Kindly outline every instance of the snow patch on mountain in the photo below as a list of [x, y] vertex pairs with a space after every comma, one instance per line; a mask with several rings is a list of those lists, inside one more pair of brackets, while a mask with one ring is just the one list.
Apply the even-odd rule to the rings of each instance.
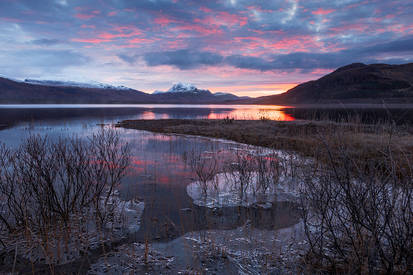
[[114, 86], [112, 85], [95, 82], [87, 83], [83, 83], [71, 81], [65, 81], [45, 80], [25, 79], [24, 82], [25, 83], [37, 85], [49, 86], [68, 87], [90, 88], [108, 89], [123, 90], [131, 90], [133, 89], [123, 86]]
[[157, 90], [152, 94], [156, 94], [175, 93], [197, 93], [206, 92], [210, 93], [210, 91], [208, 90], [202, 89], [198, 89], [195, 85], [187, 83], [176, 83], [178, 84], [174, 84], [168, 91], [163, 91]]
[[207, 89], [200, 89], [195, 86], [195, 85], [187, 83], [183, 83], [179, 82], [179, 83], [174, 84], [169, 90], [165, 91], [156, 90], [152, 93], [156, 95], [163, 94], [176, 94], [181, 93], [179, 94], [185, 93], [190, 94], [194, 94], [214, 97], [219, 100], [234, 100], [247, 98], [249, 97], [239, 97], [233, 94], [229, 93], [221, 92], [213, 93], [211, 92]]
[[182, 92], [192, 92], [196, 90], [198, 90], [197, 87], [192, 84], [186, 83], [176, 83], [178, 84], [174, 84], [167, 92], [173, 93]]

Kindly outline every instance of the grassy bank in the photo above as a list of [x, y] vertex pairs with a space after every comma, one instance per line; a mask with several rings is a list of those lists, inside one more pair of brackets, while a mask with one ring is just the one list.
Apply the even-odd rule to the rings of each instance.
[[127, 120], [116, 125], [123, 128], [144, 130], [161, 133], [170, 133], [202, 136], [227, 139], [246, 144], [268, 147], [276, 149], [290, 150], [306, 156], [314, 156], [315, 150], [328, 144], [329, 150], [335, 151], [345, 147], [347, 154], [353, 159], [361, 160], [377, 158], [390, 151], [400, 157], [408, 155], [413, 151], [413, 132], [408, 126], [396, 126], [392, 124], [364, 124], [352, 122], [339, 123], [328, 121], [298, 121], [288, 122], [264, 120], [257, 121], [251, 120], [190, 120], [169, 119], [165, 120]]

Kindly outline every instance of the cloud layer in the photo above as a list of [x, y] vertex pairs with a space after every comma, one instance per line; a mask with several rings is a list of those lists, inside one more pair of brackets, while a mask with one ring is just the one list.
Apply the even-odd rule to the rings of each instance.
[[93, 80], [125, 85], [148, 91], [163, 89], [178, 81], [192, 82], [200, 87], [231, 91], [247, 91], [254, 96], [251, 87], [269, 87], [269, 92], [275, 85], [292, 84], [316, 78], [340, 66], [355, 62], [376, 63], [404, 63], [413, 61], [413, 2], [408, 0], [376, 0], [372, 1], [356, 0], [325, 0], [315, 1], [281, 0], [264, 1], [242, 0], [193, 1], [185, 0], [142, 0], [138, 1], [120, 0], [2, 0], [0, 4], [0, 73], [19, 78], [27, 77], [49, 79]]

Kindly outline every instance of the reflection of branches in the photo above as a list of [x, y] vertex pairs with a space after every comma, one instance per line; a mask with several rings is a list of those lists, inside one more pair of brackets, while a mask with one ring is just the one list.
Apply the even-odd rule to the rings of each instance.
[[239, 196], [240, 200], [243, 200], [245, 194], [251, 183], [253, 179], [254, 169], [254, 161], [251, 154], [244, 151], [238, 150], [235, 155], [235, 160], [228, 165], [227, 172], [227, 176], [229, 177], [229, 181], [233, 184], [235, 189], [239, 192]]
[[206, 196], [208, 188], [208, 182], [212, 182], [215, 190], [218, 190], [218, 184], [215, 180], [215, 177], [218, 171], [218, 164], [217, 157], [215, 153], [200, 153], [192, 151], [189, 156], [189, 160], [192, 171], [196, 174], [197, 179], [200, 183], [202, 191]]
[[109, 200], [117, 184], [119, 184], [125, 173], [125, 171], [129, 164], [130, 159], [129, 156], [129, 149], [127, 145], [123, 146], [121, 145], [119, 137], [114, 131], [103, 131], [98, 134], [94, 134], [90, 140], [91, 150], [96, 159], [96, 166], [91, 170], [97, 174], [93, 176], [102, 178], [102, 182], [96, 186], [98, 194], [94, 197], [100, 198], [104, 190], [107, 193], [102, 204], [95, 199], [95, 209], [102, 225], [103, 224], [107, 215], [104, 211], [109, 208], [108, 207]]
[[280, 176], [281, 172], [281, 165], [280, 160], [277, 154], [273, 151], [269, 152], [269, 153], [258, 151], [258, 154], [254, 158], [256, 163], [257, 175], [257, 181], [256, 188], [255, 192], [259, 192], [265, 194], [270, 188], [274, 188], [279, 181]]

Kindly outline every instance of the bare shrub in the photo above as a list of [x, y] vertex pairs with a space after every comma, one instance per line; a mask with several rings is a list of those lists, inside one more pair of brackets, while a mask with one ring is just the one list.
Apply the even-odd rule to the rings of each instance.
[[204, 152], [204, 153], [192, 151], [189, 156], [188, 160], [192, 170], [194, 172], [199, 183], [202, 191], [205, 197], [207, 195], [208, 187], [208, 182], [212, 182], [213, 186], [216, 191], [218, 190], [218, 184], [215, 180], [215, 177], [218, 172], [219, 167], [216, 153], [208, 153]]
[[[125, 173], [130, 161], [130, 158], [128, 145], [122, 145], [118, 135], [113, 131], [108, 131], [95, 134], [89, 140], [94, 161], [93, 169], [91, 170], [95, 178], [100, 179], [100, 182], [95, 185], [95, 190], [96, 194], [94, 204], [95, 202], [95, 208], [97, 219], [98, 217], [102, 226], [109, 215], [112, 215], [114, 204], [111, 209], [109, 207], [110, 199], [113, 193], [115, 187], [119, 184]], [[97, 198], [102, 197], [102, 192], [105, 192], [104, 200], [100, 202]]]
[[259, 152], [255, 157], [254, 155], [257, 176], [256, 183], [254, 190], [254, 192], [258, 192], [264, 194], [271, 188], [275, 187], [279, 181], [282, 174], [282, 163], [280, 158], [274, 151], [268, 152], [270, 153], [257, 151]]
[[234, 118], [232, 116], [231, 118], [228, 116], [226, 116], [223, 120], [224, 124], [232, 124], [234, 122]]
[[78, 138], [62, 138], [55, 142], [51, 142], [47, 137], [31, 136], [17, 149], [9, 149], [4, 145], [0, 145], [0, 195], [3, 201], [0, 216], [0, 220], [3, 230], [7, 230], [9, 236], [18, 236], [21, 231], [30, 234], [32, 239], [40, 239], [45, 248], [52, 237], [60, 231], [68, 239], [74, 226], [82, 219], [81, 226], [87, 226], [91, 221], [96, 220], [92, 227], [99, 231], [104, 228], [106, 222], [114, 215], [115, 207], [111, 198], [116, 187], [124, 176], [129, 163], [128, 145], [122, 145], [117, 134], [111, 130], [103, 130], [86, 140], [82, 140]]
[[303, 218], [307, 237], [309, 244], [309, 252], [306, 257], [313, 269], [335, 272], [356, 273], [407, 273], [412, 270], [413, 254], [413, 189], [411, 155], [397, 149], [397, 145], [392, 142], [393, 131], [391, 127], [381, 132], [382, 144], [373, 148], [365, 148], [364, 154], [356, 154], [373, 157], [355, 158], [354, 149], [355, 141], [339, 132], [325, 132], [320, 135], [320, 146], [314, 151], [314, 162], [311, 167], [303, 170], [303, 183], [302, 194]]
[[235, 159], [230, 162], [227, 166], [225, 174], [229, 182], [233, 184], [234, 189], [239, 192], [239, 198], [242, 202], [246, 197], [245, 195], [253, 180], [255, 169], [255, 160], [251, 154], [247, 151], [241, 150], [237, 150], [235, 154]]

